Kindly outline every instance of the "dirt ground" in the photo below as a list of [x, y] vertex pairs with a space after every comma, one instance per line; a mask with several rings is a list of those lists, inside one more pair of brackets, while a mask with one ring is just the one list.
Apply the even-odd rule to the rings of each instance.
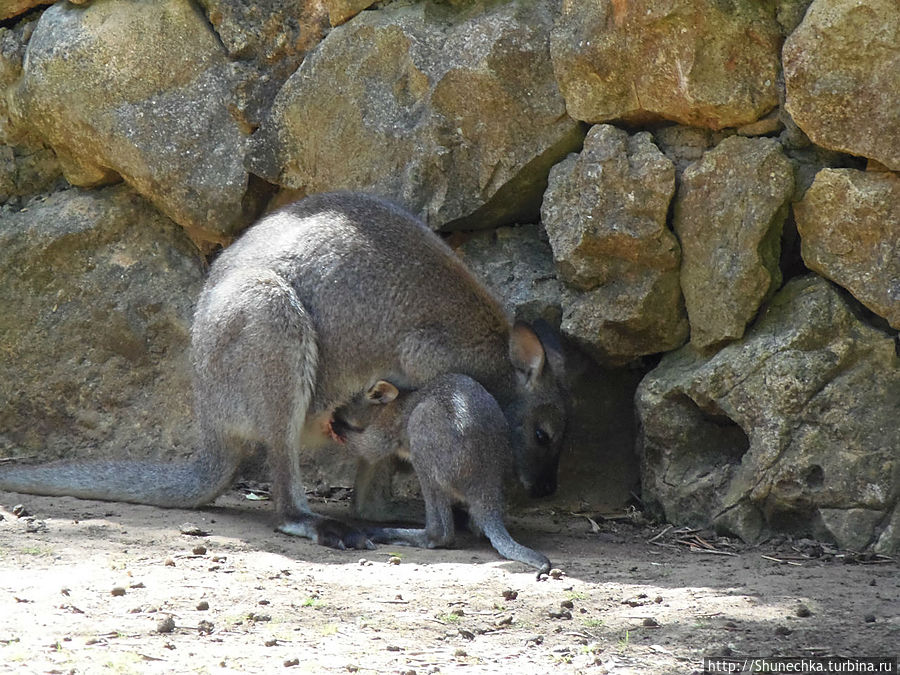
[[[273, 532], [269, 506], [233, 491], [205, 510], [189, 511], [0, 493], [0, 672], [69, 673], [167, 672], [190, 673], [266, 672], [357, 673], [700, 673], [704, 656], [897, 655], [900, 645], [900, 574], [895, 560], [841, 553], [813, 542], [784, 539], [751, 549], [710, 535], [642, 522], [642, 517], [608, 519], [560, 512], [538, 505], [508, 523], [515, 538], [547, 554], [564, 575], [540, 581], [522, 564], [502, 561], [485, 541], [463, 532], [454, 551], [383, 547], [372, 551], [336, 551]], [[341, 516], [349, 508], [346, 499], [316, 503], [318, 510]], [[183, 523], [190, 523], [207, 534], [182, 534]], [[22, 504], [30, 515], [13, 515], [16, 504]]]

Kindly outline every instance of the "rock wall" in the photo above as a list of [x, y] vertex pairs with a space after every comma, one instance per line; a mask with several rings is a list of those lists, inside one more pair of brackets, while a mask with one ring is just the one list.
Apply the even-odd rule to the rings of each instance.
[[[900, 383], [897, 335], [900, 319], [900, 19], [894, 0], [669, 0], [399, 0], [374, 4], [369, 0], [84, 0], [52, 3], [17, 0], [0, 8], [0, 298], [0, 368], [0, 455], [127, 454], [137, 456], [189, 453], [194, 445], [186, 351], [190, 317], [208, 255], [240, 233], [267, 205], [320, 190], [351, 188], [387, 195], [427, 219], [520, 318], [542, 317], [559, 327], [569, 344], [573, 418], [558, 504], [585, 511], [620, 508], [638, 489], [645, 506], [674, 523], [710, 526], [754, 542], [775, 531], [826, 537], [845, 547], [900, 551]], [[337, 481], [347, 467], [321, 466], [318, 475]]]

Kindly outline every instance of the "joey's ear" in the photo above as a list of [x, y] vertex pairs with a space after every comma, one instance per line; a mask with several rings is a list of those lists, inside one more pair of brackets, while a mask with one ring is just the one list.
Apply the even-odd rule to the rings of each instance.
[[399, 394], [398, 388], [389, 382], [382, 380], [378, 380], [366, 393], [366, 397], [367, 401], [373, 404], [386, 404], [396, 399]]
[[516, 322], [510, 335], [509, 353], [511, 362], [515, 369], [524, 375], [528, 384], [532, 383], [542, 372], [545, 362], [545, 351], [539, 338], [532, 328], [523, 322]]

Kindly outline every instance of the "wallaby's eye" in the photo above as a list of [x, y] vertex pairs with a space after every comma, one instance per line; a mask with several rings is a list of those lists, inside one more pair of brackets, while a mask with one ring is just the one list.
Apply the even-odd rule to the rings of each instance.
[[540, 445], [543, 446], [549, 445], [550, 441], [550, 437], [548, 433], [541, 427], [536, 428], [534, 433], [536, 442]]

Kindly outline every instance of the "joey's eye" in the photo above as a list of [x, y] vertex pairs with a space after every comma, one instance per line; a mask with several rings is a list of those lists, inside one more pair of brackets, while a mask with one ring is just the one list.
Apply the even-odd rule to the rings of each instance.
[[536, 428], [534, 433], [536, 442], [540, 445], [543, 446], [549, 445], [550, 441], [550, 437], [548, 433], [541, 427]]

